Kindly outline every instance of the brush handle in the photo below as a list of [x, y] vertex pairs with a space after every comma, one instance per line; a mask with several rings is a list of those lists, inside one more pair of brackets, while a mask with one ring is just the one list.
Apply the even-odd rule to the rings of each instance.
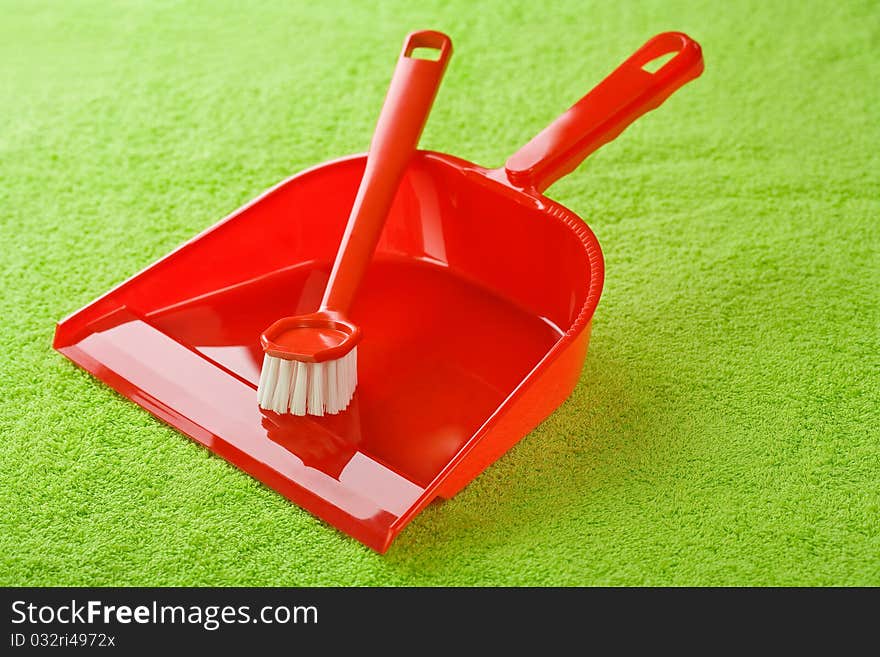
[[[379, 117], [370, 147], [364, 172], [330, 276], [320, 309], [345, 314], [350, 306], [373, 254], [402, 177], [416, 148], [452, 51], [452, 43], [447, 35], [435, 31], [419, 31], [407, 35]], [[431, 49], [440, 51], [436, 60], [413, 57], [415, 49]]]
[[[702, 73], [703, 67], [701, 48], [697, 42], [681, 32], [666, 32], [653, 37], [584, 97], [507, 160], [505, 170], [510, 182], [520, 188], [542, 192], [557, 180], [575, 169], [586, 157], [617, 136], [639, 117], [663, 103], [673, 92]], [[674, 57], [653, 72], [648, 65], [664, 56], [674, 53]]]

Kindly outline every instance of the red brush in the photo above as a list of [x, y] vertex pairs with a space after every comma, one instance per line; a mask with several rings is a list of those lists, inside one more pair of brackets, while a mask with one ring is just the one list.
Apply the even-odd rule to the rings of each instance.
[[[405, 40], [372, 140], [365, 169], [320, 307], [315, 313], [283, 318], [272, 324], [260, 338], [265, 353], [258, 390], [258, 401], [261, 408], [279, 413], [323, 415], [339, 413], [349, 405], [357, 384], [357, 347], [362, 332], [346, 316], [374, 251], [401, 179], [416, 148], [452, 51], [450, 37], [438, 32], [423, 31], [410, 34]], [[416, 48], [437, 50], [440, 54], [436, 60], [413, 57]]]

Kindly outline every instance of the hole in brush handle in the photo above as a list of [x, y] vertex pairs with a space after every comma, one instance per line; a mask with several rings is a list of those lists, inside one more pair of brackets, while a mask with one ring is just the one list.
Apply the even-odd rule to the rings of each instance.
[[403, 56], [412, 59], [437, 62], [444, 66], [452, 54], [452, 43], [448, 36], [441, 32], [430, 30], [412, 32], [407, 36], [404, 43]]
[[422, 59], [432, 61], [438, 61], [442, 53], [441, 48], [427, 47], [421, 46], [413, 49], [407, 56], [413, 59]]

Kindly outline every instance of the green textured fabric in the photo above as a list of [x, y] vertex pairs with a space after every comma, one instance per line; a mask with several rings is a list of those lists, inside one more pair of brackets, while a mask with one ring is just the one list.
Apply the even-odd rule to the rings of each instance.
[[[877, 58], [880, 11], [876, 2], [534, 2], [445, 0], [437, 3], [5, 2], [0, 3], [0, 317], [2, 396], [0, 400], [0, 584], [13, 585], [818, 584], [880, 584], [880, 461], [878, 357], [880, 353], [880, 69]], [[670, 28], [689, 32], [703, 44], [707, 72], [550, 190], [550, 195], [588, 220], [607, 254], [607, 281], [581, 383], [560, 410], [453, 500], [428, 507], [382, 557], [308, 514], [127, 401], [49, 348], [55, 323], [290, 173], [337, 156], [365, 150], [402, 37], [408, 30], [429, 27], [449, 32], [457, 48], [421, 145], [494, 167], [652, 35]]]

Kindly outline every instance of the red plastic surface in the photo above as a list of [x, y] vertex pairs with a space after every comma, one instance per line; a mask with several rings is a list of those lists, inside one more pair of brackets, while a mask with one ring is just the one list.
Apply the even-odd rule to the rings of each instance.
[[[406, 36], [371, 142], [364, 171], [318, 312], [279, 319], [261, 335], [261, 342], [267, 355], [310, 362], [319, 362], [342, 357], [360, 341], [360, 330], [346, 319], [351, 304], [371, 261], [391, 205], [405, 171], [414, 154], [452, 52], [452, 43], [447, 35], [434, 31], [417, 31]], [[439, 52], [436, 60], [412, 57], [417, 48], [435, 49]]]
[[323, 310], [317, 312], [284, 318], [275, 322], [262, 333], [260, 341], [265, 353], [276, 358], [294, 359], [303, 362], [321, 362], [342, 357], [360, 342], [362, 333], [359, 327], [346, 320], [340, 315]]
[[[277, 317], [310, 312], [319, 306], [365, 165], [363, 155], [340, 159], [294, 176], [59, 324], [54, 347], [127, 397], [297, 503], [376, 550], [384, 551], [402, 528], [435, 497], [450, 497], [551, 413], [568, 396], [578, 380], [587, 349], [591, 319], [601, 292], [604, 272], [600, 247], [590, 229], [569, 211], [538, 193], [536, 181], [550, 180], [542, 168], [525, 188], [513, 183], [504, 169], [488, 170], [447, 155], [419, 151], [409, 164], [349, 318], [364, 330], [359, 350], [359, 387], [350, 409], [336, 416], [280, 416], [260, 413], [255, 396], [262, 356], [259, 333]], [[551, 162], [554, 150], [567, 144], [547, 144], [540, 162]]]
[[[371, 143], [362, 180], [358, 190], [321, 305], [322, 309], [346, 315], [372, 257], [388, 212], [402, 177], [416, 148], [452, 52], [452, 43], [448, 36], [434, 30], [411, 33], [405, 40]], [[438, 60], [413, 58], [416, 48], [431, 48], [439, 51]]]
[[[542, 192], [558, 179], [576, 168], [585, 158], [604, 144], [614, 139], [637, 118], [657, 107], [676, 90], [702, 73], [703, 61], [700, 46], [686, 35], [678, 32], [668, 32], [653, 37], [596, 87], [512, 156], [508, 160], [505, 167], [510, 180], [516, 185]], [[645, 66], [670, 53], [675, 55], [652, 74]]]

